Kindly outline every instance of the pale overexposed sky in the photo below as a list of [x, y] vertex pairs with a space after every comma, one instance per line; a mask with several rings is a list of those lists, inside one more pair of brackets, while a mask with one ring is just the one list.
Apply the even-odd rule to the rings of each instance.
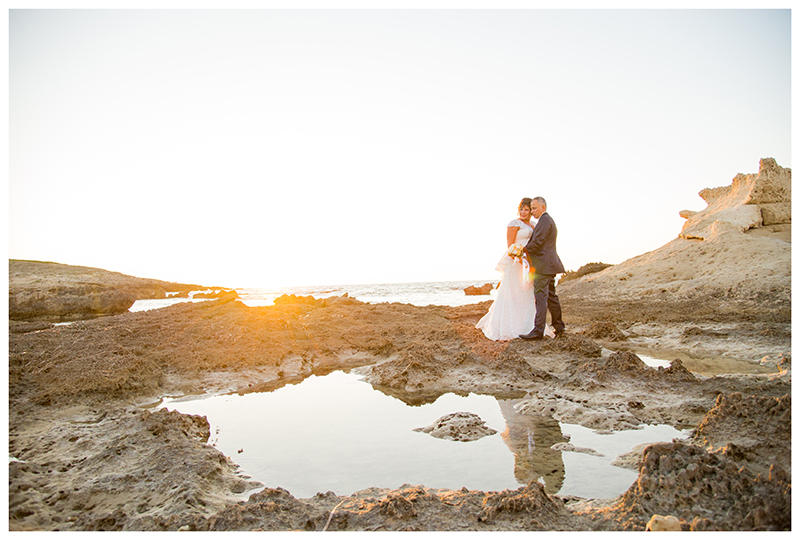
[[100, 267], [142, 277], [229, 287], [498, 279], [494, 266], [505, 248], [505, 229], [522, 197], [544, 196], [559, 229], [558, 249], [565, 266], [572, 271], [589, 262], [615, 263], [657, 248], [676, 237], [683, 223], [679, 210], [705, 208], [699, 190], [728, 184], [737, 173], [755, 173], [763, 156], [791, 168], [791, 21], [788, 9], [632, 10], [428, 9], [100, 10], [10, 10], [9, 16], [9, 257]]

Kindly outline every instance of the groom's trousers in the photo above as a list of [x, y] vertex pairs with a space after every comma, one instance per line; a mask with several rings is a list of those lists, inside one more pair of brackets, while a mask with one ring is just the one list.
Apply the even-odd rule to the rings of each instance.
[[562, 313], [560, 303], [555, 290], [556, 275], [548, 275], [536, 274], [534, 278], [534, 292], [536, 308], [536, 313], [532, 335], [544, 335], [547, 311], [551, 313], [551, 323], [555, 332], [558, 333], [564, 330], [565, 325], [562, 319]]

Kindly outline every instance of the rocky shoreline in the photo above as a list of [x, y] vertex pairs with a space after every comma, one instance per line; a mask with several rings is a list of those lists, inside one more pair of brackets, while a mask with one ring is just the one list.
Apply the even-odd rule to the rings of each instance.
[[[10, 320], [9, 342], [9, 530], [123, 530], [140, 531], [223, 530], [458, 530], [481, 531], [556, 530], [570, 531], [643, 530], [656, 521], [689, 530], [791, 530], [791, 382], [790, 237], [783, 225], [754, 220], [752, 198], [742, 195], [746, 188], [763, 198], [765, 183], [791, 179], [788, 171], [764, 159], [759, 175], [737, 175], [736, 199], [721, 205], [725, 190], [714, 190], [710, 212], [687, 214], [688, 235], [653, 252], [558, 285], [568, 331], [557, 340], [492, 342], [474, 327], [491, 302], [457, 307], [367, 304], [346, 296], [324, 299], [286, 296], [272, 306], [248, 307], [232, 296], [149, 311], [105, 316], [62, 325]], [[634, 429], [648, 423], [693, 429], [690, 439], [646, 446], [621, 459], [639, 471], [637, 481], [614, 500], [583, 499], [548, 494], [532, 461], [531, 483], [518, 489], [495, 492], [421, 486], [373, 487], [343, 497], [329, 492], [300, 500], [279, 486], [261, 486], [240, 471], [232, 459], [209, 445], [209, 425], [205, 418], [150, 408], [164, 395], [270, 391], [312, 375], [357, 368], [376, 389], [412, 403], [426, 403], [449, 391], [519, 397], [515, 408], [526, 417], [573, 423], [598, 431]], [[671, 352], [671, 367], [649, 368], [636, 354], [653, 349]], [[750, 216], [747, 227], [728, 226], [742, 215]], [[650, 522], [654, 515], [674, 517]], [[775, 210], [771, 219], [787, 219]], [[770, 210], [784, 208], [772, 200]]]
[[[698, 518], [703, 527], [722, 530], [785, 529], [790, 525], [790, 376], [788, 355], [783, 355], [783, 371], [754, 363], [752, 374], [701, 376], [690, 373], [679, 360], [666, 370], [647, 367], [632, 352], [613, 352], [583, 335], [577, 324], [562, 338], [543, 343], [486, 341], [474, 325], [489, 303], [455, 308], [365, 304], [343, 297], [318, 305], [300, 301], [253, 309], [229, 298], [95, 319], [10, 336], [10, 529], [15, 530], [323, 530], [458, 530], [642, 530], [652, 514], [675, 515], [688, 527]], [[276, 486], [265, 487], [242, 502], [239, 494], [257, 487], [226, 457], [207, 444], [210, 430], [205, 418], [146, 408], [164, 394], [268, 391], [309, 376], [359, 366], [373, 385], [427, 402], [448, 391], [527, 396], [519, 408], [527, 415], [543, 415], [600, 430], [628, 429], [651, 422], [698, 428], [690, 442], [669, 446], [672, 466], [648, 455], [665, 453], [661, 445], [651, 445], [642, 455], [641, 478], [617, 501], [578, 500], [549, 495], [535, 481], [523, 488], [501, 492], [452, 491], [418, 486], [372, 489], [342, 497], [329, 493], [300, 500]], [[789, 346], [783, 338], [773, 339], [759, 354]], [[723, 497], [719, 489], [735, 479], [738, 487]], [[678, 488], [687, 494], [679, 505], [672, 501]], [[702, 472], [686, 479], [687, 467]]]
[[67, 265], [49, 262], [18, 260], [9, 260], [9, 319], [19, 321], [35, 321], [58, 322], [92, 318], [100, 316], [126, 313], [136, 300], [166, 298], [168, 293], [180, 293], [187, 294], [192, 291], [208, 290], [205, 286], [168, 282], [152, 279], [140, 278], [96, 268]]

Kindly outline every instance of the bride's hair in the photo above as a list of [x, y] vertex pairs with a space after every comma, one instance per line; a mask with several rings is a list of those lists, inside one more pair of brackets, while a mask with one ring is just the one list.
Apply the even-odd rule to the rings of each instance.
[[532, 200], [533, 199], [527, 197], [522, 199], [518, 207], [518, 210], [521, 210], [523, 206], [526, 206], [530, 208]]

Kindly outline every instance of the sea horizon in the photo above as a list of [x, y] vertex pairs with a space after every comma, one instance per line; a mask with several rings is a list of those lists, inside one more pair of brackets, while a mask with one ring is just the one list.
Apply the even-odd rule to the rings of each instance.
[[[225, 290], [235, 290], [244, 304], [250, 307], [274, 305], [274, 300], [282, 295], [311, 296], [318, 299], [345, 295], [366, 303], [402, 303], [420, 306], [434, 305], [449, 306], [457, 306], [478, 303], [494, 299], [499, 278], [494, 280], [470, 280], [390, 283], [265, 287], [243, 287]], [[145, 311], [183, 302], [204, 300], [188, 298], [168, 298], [151, 300], [137, 300], [129, 311]], [[490, 282], [494, 286], [490, 295], [467, 295], [463, 290], [470, 286], [480, 286]]]

